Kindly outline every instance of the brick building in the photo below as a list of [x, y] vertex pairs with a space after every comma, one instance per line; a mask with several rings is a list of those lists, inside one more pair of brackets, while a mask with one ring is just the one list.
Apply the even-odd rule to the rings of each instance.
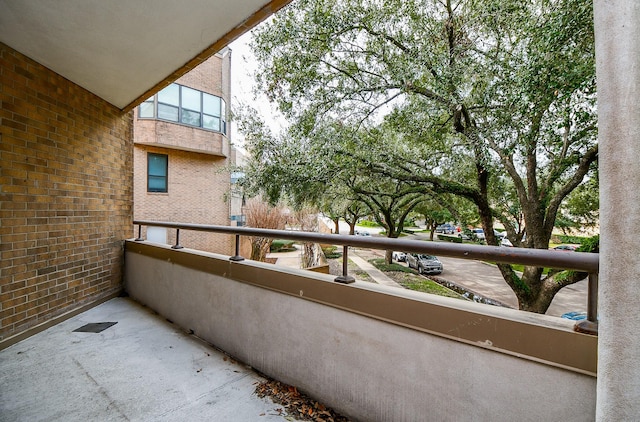
[[[124, 244], [133, 234], [133, 117], [130, 111], [197, 66], [247, 30], [286, 4], [287, 0], [248, 0], [241, 2], [159, 2], [149, 11], [149, 3], [138, 0], [119, 2], [54, 2], [39, 0], [1, 0], [0, 13], [0, 349], [123, 292]], [[635, 0], [613, 2], [594, 2], [598, 83], [601, 210], [600, 273], [597, 400], [582, 405], [592, 407], [595, 421], [637, 420], [640, 413], [638, 394], [640, 337], [634, 334], [640, 326], [637, 304], [639, 269], [637, 231], [628, 229], [640, 220], [640, 167], [638, 163], [640, 112], [640, 52], [640, 10]], [[478, 366], [459, 367], [469, 354], [458, 353], [436, 375], [457, 380], [456, 393], [482, 383], [489, 378], [467, 380], [463, 375], [487, 366], [490, 340], [483, 332], [468, 342], [482, 346]], [[490, 419], [497, 414], [480, 413], [503, 399], [499, 390], [490, 389], [488, 400], [456, 400], [468, 404], [469, 414]], [[320, 335], [311, 329], [291, 330], [284, 345], [302, 357], [307, 337]], [[358, 304], [363, 296], [353, 293], [354, 287], [329, 284], [318, 292]], [[461, 309], [447, 334], [472, 328], [485, 317]], [[358, 334], [365, 321], [358, 319], [351, 326], [341, 315], [332, 317], [345, 327], [345, 338]], [[273, 326], [291, 321], [290, 306], [268, 321]], [[269, 331], [252, 330], [248, 344], [255, 349], [254, 338], [263, 341], [271, 337]], [[337, 348], [333, 356], [350, 358], [350, 365], [368, 353], [343, 353]], [[378, 394], [360, 395], [376, 406], [378, 397], [389, 397], [390, 390]], [[352, 390], [331, 382], [342, 401]], [[427, 304], [434, 309], [435, 318], [421, 317], [435, 323], [445, 305]], [[295, 309], [315, 309], [323, 301], [296, 304]], [[527, 399], [531, 382], [516, 385]], [[425, 348], [425, 367], [433, 366], [429, 348]], [[251, 277], [253, 264], [236, 264]], [[381, 350], [389, 349], [379, 338], [370, 341]], [[304, 359], [290, 364], [308, 372]], [[379, 301], [365, 304], [386, 311]], [[261, 316], [264, 308], [256, 306], [250, 312]], [[35, 382], [48, 383], [35, 372]], [[454, 349], [447, 346], [442, 349], [449, 356]], [[387, 420], [394, 415], [383, 406]], [[330, 350], [327, 341], [320, 350]], [[399, 398], [410, 397], [415, 389]], [[298, 296], [296, 287], [289, 296]], [[313, 377], [307, 385], [318, 383]]]
[[[249, 0], [241, 6], [216, 7], [216, 3], [164, 3], [149, 14], [147, 3], [134, 0], [125, 3], [99, 2], [81, 8], [71, 4], [58, 4], [54, 7], [36, 1], [0, 2], [0, 349], [74, 314], [119, 294], [123, 291], [124, 240], [133, 237], [136, 231], [133, 225], [134, 157], [134, 110], [143, 102], [174, 82], [189, 85], [196, 82], [189, 72], [212, 57], [234, 39], [284, 5], [286, 1]], [[195, 150], [209, 148], [208, 160], [222, 163], [229, 155], [226, 135], [201, 144], [174, 151], [176, 164]], [[140, 145], [156, 151], [168, 151], [167, 145]], [[202, 134], [211, 132], [180, 126], [182, 130]], [[220, 72], [217, 96], [226, 82]], [[161, 131], [167, 126], [157, 121], [154, 130]], [[226, 207], [221, 194], [214, 199]], [[191, 216], [180, 221], [203, 221]], [[212, 71], [208, 80], [198, 83], [214, 83]], [[211, 172], [211, 166], [200, 171]], [[229, 184], [228, 173], [223, 183]]]
[[[157, 221], [185, 222], [199, 224], [236, 225], [241, 211], [232, 199], [235, 195], [231, 190], [231, 167], [236, 161], [237, 151], [230, 145], [228, 120], [230, 97], [230, 75], [231, 49], [225, 48], [134, 109], [134, 219]], [[191, 248], [226, 254], [232, 252], [232, 238], [215, 234], [191, 231], [181, 234], [180, 243]], [[175, 244], [175, 230], [158, 227], [150, 227], [145, 234], [148, 239], [163, 243]]]

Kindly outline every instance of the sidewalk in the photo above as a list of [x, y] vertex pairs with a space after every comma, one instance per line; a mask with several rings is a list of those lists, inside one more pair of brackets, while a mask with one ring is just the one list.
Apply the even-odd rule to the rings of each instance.
[[276, 258], [276, 265], [299, 269], [301, 268], [301, 253], [298, 248], [298, 244], [293, 246], [297, 249], [295, 251], [287, 252], [278, 252], [268, 253], [265, 258]]
[[[348, 258], [362, 270], [366, 272], [376, 283], [396, 287], [402, 287], [402, 286], [387, 276], [381, 271], [364, 259], [356, 254], [355, 250], [350, 250]], [[277, 258], [276, 265], [292, 268], [300, 268], [300, 250], [289, 252], [280, 252], [267, 254], [266, 258]]]
[[381, 271], [364, 259], [356, 255], [354, 251], [351, 251], [348, 258], [364, 271], [368, 273], [373, 279], [376, 283], [385, 285], [389, 286], [405, 288], [387, 276]]

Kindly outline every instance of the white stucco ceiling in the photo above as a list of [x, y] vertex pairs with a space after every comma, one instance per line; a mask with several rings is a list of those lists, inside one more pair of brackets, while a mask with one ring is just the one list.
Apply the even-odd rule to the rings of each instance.
[[[224, 39], [228, 42], [287, 1], [279, 0], [63, 0], [0, 0], [0, 41], [120, 108], [128, 107], [139, 97], [204, 51]], [[267, 13], [258, 12], [266, 6]]]

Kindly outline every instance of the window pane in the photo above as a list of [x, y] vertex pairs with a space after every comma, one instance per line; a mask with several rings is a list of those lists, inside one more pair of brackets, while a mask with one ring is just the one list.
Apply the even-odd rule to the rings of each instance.
[[164, 177], [153, 176], [149, 176], [148, 181], [148, 191], [155, 192], [165, 192], [167, 191], [166, 184], [166, 178]]
[[170, 106], [163, 104], [158, 103], [158, 118], [163, 119], [174, 121], [178, 122], [178, 107]]
[[167, 155], [152, 154], [148, 154], [148, 167], [150, 176], [166, 176], [167, 168]]
[[200, 116], [201, 116], [199, 112], [195, 112], [184, 109], [182, 111], [182, 123], [183, 123], [194, 126], [200, 126]]
[[195, 111], [201, 111], [201, 107], [200, 100], [201, 95], [200, 91], [199, 91], [183, 86], [182, 89], [182, 108], [184, 108]]
[[224, 120], [226, 121], [226, 108], [225, 103], [221, 98], [221, 110], [220, 117]]
[[147, 171], [148, 186], [147, 190], [150, 192], [167, 192], [167, 183], [168, 161], [168, 155], [149, 153], [148, 156], [148, 173]]
[[203, 111], [208, 114], [216, 116], [220, 116], [220, 98], [203, 92]]
[[171, 84], [158, 93], [158, 101], [162, 103], [168, 104], [170, 105], [179, 106], [179, 86], [175, 84]]
[[149, 102], [145, 102], [140, 105], [139, 110], [139, 117], [144, 118], [153, 118], [154, 116], [154, 105], [153, 101]]
[[217, 117], [212, 116], [208, 115], [204, 114], [206, 115], [203, 115], [203, 127], [209, 129], [220, 131], [220, 119]]

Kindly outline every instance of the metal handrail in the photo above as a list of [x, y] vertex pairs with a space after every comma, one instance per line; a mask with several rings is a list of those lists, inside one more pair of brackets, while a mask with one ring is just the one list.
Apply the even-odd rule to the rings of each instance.
[[[142, 226], [149, 226], [229, 234], [236, 237], [235, 255], [229, 258], [233, 261], [241, 261], [245, 259], [239, 255], [240, 236], [254, 236], [343, 246], [343, 263], [347, 263], [349, 246], [386, 250], [431, 254], [458, 258], [510, 264], [521, 264], [542, 267], [589, 272], [588, 305], [587, 320], [576, 324], [576, 330], [590, 334], [597, 334], [597, 289], [599, 266], [599, 253], [560, 253], [556, 251], [537, 249], [449, 243], [450, 242], [428, 242], [416, 240], [364, 237], [357, 236], [297, 231], [254, 228], [142, 220], [134, 220], [133, 224], [139, 226], [137, 242], [143, 240], [140, 235]], [[347, 274], [347, 266], [343, 264], [343, 274], [336, 278], [337, 282], [350, 283], [356, 280]], [[178, 241], [174, 247], [181, 247]]]

